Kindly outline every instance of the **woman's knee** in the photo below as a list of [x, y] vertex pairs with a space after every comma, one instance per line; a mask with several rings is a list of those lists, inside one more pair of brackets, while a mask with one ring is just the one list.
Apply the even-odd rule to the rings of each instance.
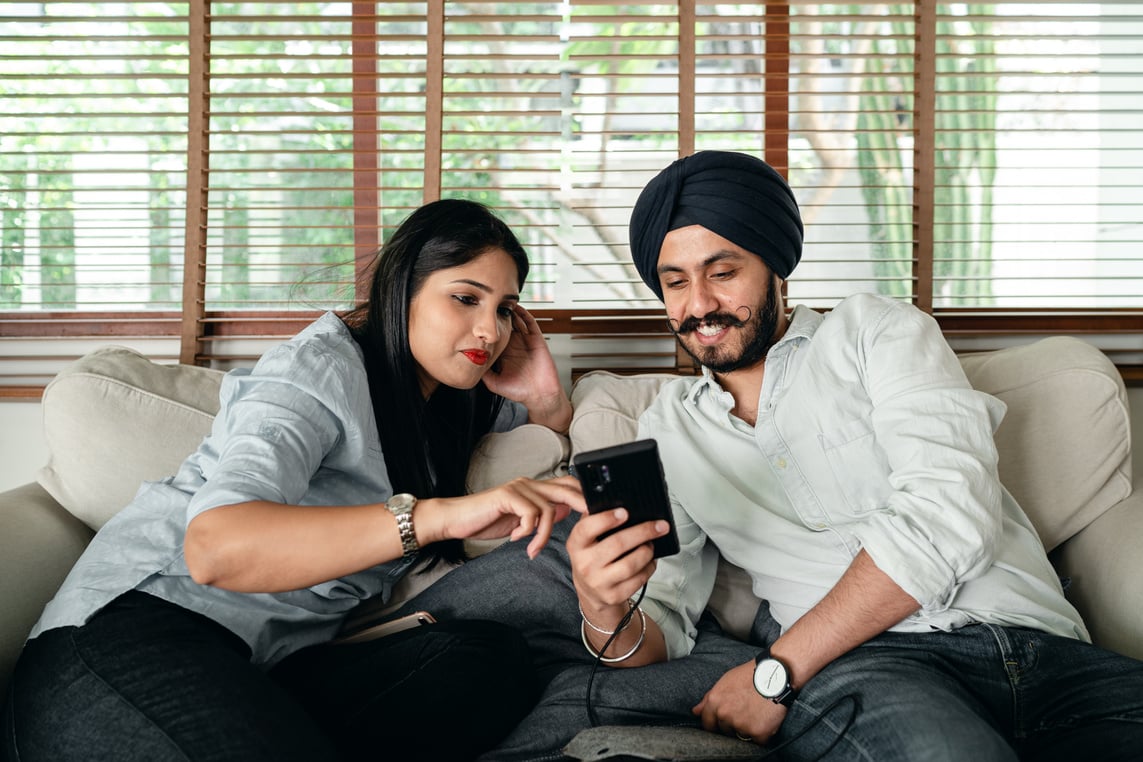
[[[123, 738], [132, 737], [132, 748], [143, 749], [155, 760], [184, 758], [151, 723], [118, 695], [84, 663], [75, 650], [71, 636], [76, 627], [47, 632], [26, 644], [13, 673], [9, 700], [4, 711], [4, 760], [31, 762], [38, 760], [89, 760], [112, 759], [122, 752]], [[121, 759], [134, 759], [129, 754]]]
[[[14, 672], [11, 707], [12, 745], [22, 762], [81, 760], [89, 761], [142, 762], [215, 758], [253, 760], [328, 760], [336, 756], [330, 742], [301, 710], [258, 669], [225, 645], [209, 653], [194, 653], [195, 669], [187, 669], [187, 657], [180, 653], [167, 660], [141, 658], [131, 644], [91, 643], [92, 635], [83, 628], [63, 628], [44, 633], [26, 645]], [[166, 650], [179, 652], [177, 644]]]

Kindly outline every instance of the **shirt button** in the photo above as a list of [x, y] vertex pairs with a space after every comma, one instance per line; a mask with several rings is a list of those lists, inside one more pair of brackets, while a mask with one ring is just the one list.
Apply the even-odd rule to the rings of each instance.
[[776, 466], [780, 469], [785, 469], [787, 466], [787, 462], [785, 458], [779, 457], [776, 462]]

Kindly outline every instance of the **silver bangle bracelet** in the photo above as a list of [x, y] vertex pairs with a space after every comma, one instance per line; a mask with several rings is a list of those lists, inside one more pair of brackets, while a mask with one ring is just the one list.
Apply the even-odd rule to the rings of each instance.
[[597, 652], [591, 644], [587, 634], [587, 622], [585, 617], [581, 624], [581, 636], [584, 646], [591, 655], [603, 663], [618, 663], [626, 660], [635, 654], [644, 642], [647, 629], [646, 615], [641, 608], [636, 608], [641, 618], [641, 632], [636, 642], [630, 650], [621, 656], [613, 657], [606, 657]]
[[630, 624], [630, 619], [623, 627], [618, 630], [607, 630], [596, 625], [591, 622], [583, 611], [581, 606], [579, 606], [579, 612], [584, 623], [593, 630], [598, 633], [609, 636], [626, 629]]

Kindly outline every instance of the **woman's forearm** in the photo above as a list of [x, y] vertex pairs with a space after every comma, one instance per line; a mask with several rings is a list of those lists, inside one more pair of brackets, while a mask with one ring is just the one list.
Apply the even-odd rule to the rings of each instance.
[[195, 582], [241, 592], [278, 592], [304, 588], [359, 571], [402, 556], [402, 547], [395, 519], [382, 503], [357, 506], [299, 506], [260, 501], [216, 507], [195, 517], [187, 528], [184, 552], [188, 568]]
[[562, 392], [541, 403], [533, 403], [528, 406], [528, 422], [545, 426], [560, 434], [566, 434], [569, 430], [573, 414], [573, 409], [569, 398]]

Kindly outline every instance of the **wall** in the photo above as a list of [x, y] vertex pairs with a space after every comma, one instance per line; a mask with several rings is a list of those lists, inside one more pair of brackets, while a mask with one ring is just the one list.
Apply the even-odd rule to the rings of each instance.
[[37, 470], [47, 461], [47, 448], [42, 432], [39, 402], [12, 402], [0, 400], [0, 492], [34, 480]]
[[[29, 402], [14, 402], [0, 401], [0, 492], [34, 480], [38, 468], [47, 461], [47, 447], [41, 431], [39, 403]], [[1134, 469], [1135, 473], [1143, 473], [1143, 412], [1132, 415], [1132, 434]], [[1133, 411], [1143, 411], [1143, 388], [1129, 388], [1128, 393], [1130, 406]]]

